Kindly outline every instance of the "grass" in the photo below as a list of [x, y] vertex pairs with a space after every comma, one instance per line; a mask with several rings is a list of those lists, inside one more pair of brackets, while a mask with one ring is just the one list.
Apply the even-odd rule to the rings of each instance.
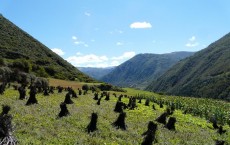
[[146, 91], [130, 89], [131, 88], [127, 88], [125, 89], [129, 92], [133, 92], [129, 94], [138, 97], [147, 99], [147, 98], [153, 102], [158, 103], [159, 105], [160, 102], [168, 106], [173, 106], [177, 109], [179, 109], [187, 112], [194, 115], [194, 116], [198, 116], [206, 119], [207, 120], [211, 120], [211, 118], [216, 118], [218, 122], [219, 123], [223, 125], [225, 124], [229, 124], [230, 126], [230, 112], [229, 107], [230, 109], [230, 103], [225, 101], [220, 100], [216, 100], [204, 98], [180, 97], [182, 96], [171, 96], [161, 95], [154, 93]]
[[[167, 108], [161, 108], [155, 103], [156, 111], [151, 110], [153, 102], [150, 102], [150, 106], [144, 106], [145, 101], [143, 99], [141, 104], [137, 103], [138, 107], [134, 110], [126, 110], [127, 115], [126, 122], [128, 127], [127, 131], [117, 130], [111, 125], [119, 115], [113, 111], [117, 100], [112, 94], [109, 101], [101, 100], [101, 104], [99, 107], [96, 103], [91, 92], [85, 95], [79, 96], [80, 98], [72, 99], [75, 103], [67, 106], [71, 115], [63, 118], [57, 119], [57, 116], [60, 110], [59, 105], [64, 99], [66, 92], [58, 94], [56, 90], [53, 95], [48, 96], [44, 96], [41, 94], [37, 94], [38, 104], [29, 106], [25, 106], [26, 100], [19, 100], [19, 93], [11, 88], [6, 90], [5, 94], [0, 96], [0, 105], [7, 104], [11, 106], [10, 114], [13, 116], [13, 125], [15, 126], [15, 130], [14, 134], [18, 140], [20, 144], [26, 145], [29, 144], [63, 144], [67, 145], [78, 144], [82, 145], [86, 144], [99, 145], [107, 144], [116, 145], [120, 144], [129, 145], [139, 145], [143, 140], [142, 133], [147, 130], [148, 121], [153, 121]], [[172, 116], [176, 117], [177, 120], [176, 125], [176, 131], [169, 131], [160, 124], [158, 124], [157, 136], [158, 144], [186, 144], [190, 145], [195, 144], [208, 144], [206, 145], [214, 144], [214, 140], [217, 139], [225, 140], [230, 145], [230, 127], [226, 124], [223, 129], [227, 129], [227, 133], [221, 136], [217, 134], [215, 130], [212, 129], [212, 125], [203, 118], [195, 117], [189, 114], [183, 114], [181, 110], [176, 110]], [[98, 130], [90, 134], [86, 133], [86, 127], [90, 121], [90, 117], [93, 112], [98, 113]], [[144, 93], [138, 90], [126, 89], [128, 90], [127, 94], [130, 96], [138, 93]], [[122, 98], [123, 102], [128, 103], [128, 98]], [[55, 83], [60, 83], [57, 79]], [[145, 92], [146, 96], [149, 92]], [[76, 87], [81, 85], [77, 84]]]

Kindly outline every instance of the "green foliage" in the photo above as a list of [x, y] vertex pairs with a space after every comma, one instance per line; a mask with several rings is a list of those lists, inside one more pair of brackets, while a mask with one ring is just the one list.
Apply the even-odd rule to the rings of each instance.
[[92, 90], [94, 92], [100, 92], [100, 90], [97, 86], [93, 85], [94, 86], [90, 86], [90, 90]]
[[139, 54], [115, 68], [114, 70], [100, 79], [101, 80], [112, 84], [115, 85], [123, 87], [131, 87], [136, 88], [143, 89], [152, 81], [160, 76], [172, 66], [178, 62], [180, 60], [193, 54], [192, 52], [173, 52], [175, 53], [161, 54]]
[[48, 75], [45, 70], [44, 67], [38, 67], [40, 68], [36, 71], [36, 75], [42, 77], [48, 77]]
[[214, 118], [216, 119], [218, 123], [223, 125], [225, 124], [229, 124], [230, 116], [230, 112], [229, 107], [230, 109], [230, 104], [226, 102], [222, 101], [216, 101], [211, 99], [197, 98], [183, 97], [173, 96], [169, 96], [154, 94], [148, 93], [150, 94], [145, 94], [147, 92], [142, 92], [143, 94], [138, 94], [134, 95], [138, 98], [149, 99], [153, 102], [157, 104], [159, 104], [161, 103], [168, 106], [173, 107], [176, 109], [180, 109], [180, 110], [184, 111], [189, 114], [203, 118], [210, 121], [213, 117]]
[[0, 81], [4, 81], [7, 80], [7, 81], [11, 79], [12, 74], [12, 70], [8, 67], [0, 67]]
[[99, 85], [98, 88], [102, 91], [110, 91], [111, 90], [113, 86], [111, 84], [103, 83]]
[[55, 66], [47, 66], [46, 68], [45, 66], [45, 71], [51, 76], [53, 76], [57, 73], [56, 70]]
[[6, 64], [5, 60], [2, 58], [0, 58], [0, 66], [5, 66]]
[[71, 79], [77, 79], [81, 81], [93, 82], [94, 80], [80, 72], [80, 71], [56, 54], [49, 49], [31, 36], [16, 26], [1, 15], [0, 16], [0, 58], [5, 58], [8, 62], [12, 62], [9, 67], [16, 68], [27, 73], [31, 71], [35, 74], [39, 75], [41, 77], [48, 77], [48, 76], [57, 78], [66, 79], [66, 80]]
[[121, 88], [120, 88], [116, 86], [114, 86], [110, 84], [106, 83], [102, 83], [102, 84], [95, 86], [98, 88], [102, 91], [110, 91], [123, 92], [127, 92]]
[[165, 73], [159, 78], [151, 83], [146, 89], [146, 90], [158, 92], [163, 92], [167, 94], [184, 96], [203, 97], [207, 98], [224, 99], [230, 101], [230, 75], [229, 77], [230, 71], [230, 61], [229, 57], [230, 51], [229, 46], [230, 48], [230, 33], [210, 45], [206, 48], [196, 53], [192, 56], [181, 61], [175, 65]]
[[89, 90], [89, 86], [86, 84], [85, 83], [82, 87], [82, 90], [88, 91]]
[[38, 87], [45, 88], [47, 88], [49, 85], [49, 83], [47, 79], [45, 78], [38, 77], [34, 79], [34, 85]]
[[29, 61], [25, 59], [17, 59], [13, 61], [9, 66], [13, 68], [13, 69], [17, 69], [24, 72], [29, 73], [31, 70], [31, 65]]

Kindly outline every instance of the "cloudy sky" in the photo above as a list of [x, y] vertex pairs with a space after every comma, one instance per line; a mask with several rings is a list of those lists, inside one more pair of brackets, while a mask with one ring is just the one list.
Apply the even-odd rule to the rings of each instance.
[[141, 53], [167, 53], [177, 51], [199, 51], [226, 34], [230, 31], [230, 0], [112, 0], [36, 0], [0, 0], [0, 13], [5, 17], [11, 21], [38, 40], [75, 66], [82, 66], [99, 67], [116, 66], [129, 59], [135, 55]]

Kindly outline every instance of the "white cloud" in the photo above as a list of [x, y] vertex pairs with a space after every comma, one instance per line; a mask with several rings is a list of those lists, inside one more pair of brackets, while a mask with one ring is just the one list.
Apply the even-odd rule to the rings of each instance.
[[188, 41], [185, 45], [185, 46], [190, 48], [198, 46], [199, 44], [200, 43], [196, 42], [196, 38], [197, 37], [193, 36], [191, 38], [190, 37]]
[[60, 48], [55, 48], [51, 49], [52, 51], [61, 56], [65, 54]]
[[152, 25], [150, 23], [146, 22], [135, 22], [131, 24], [130, 27], [131, 28], [137, 29], [138, 28], [152, 28]]
[[117, 42], [116, 45], [119, 46], [123, 45], [123, 43], [121, 42]]
[[91, 16], [91, 13], [87, 12], [83, 13], [87, 16]]
[[191, 43], [189, 42], [184, 46], [189, 47], [195, 47], [199, 45], [199, 43]]
[[77, 67], [106, 67], [117, 66], [119, 65], [128, 59], [129, 59], [135, 55], [135, 52], [124, 52], [121, 56], [109, 58], [108, 57], [104, 55], [100, 56], [93, 54], [89, 54], [85, 55], [81, 54], [83, 53], [77, 52], [75, 56], [71, 56], [66, 59], [66, 60], [72, 64]]
[[188, 40], [191, 41], [195, 41], [197, 39], [195, 38], [197, 37], [193, 36]]
[[118, 66], [116, 65], [114, 65], [110, 63], [105, 62], [105, 63], [89, 64], [84, 67], [93, 67], [102, 68], [114, 66]]
[[77, 45], [82, 44], [82, 42], [78, 41], [73, 42]]
[[116, 57], [112, 57], [112, 60], [118, 60], [129, 59], [133, 57], [134, 55], [135, 57], [135, 52], [131, 51], [129, 52], [124, 52], [123, 55]]
[[90, 63], [99, 63], [103, 62], [108, 61], [108, 58], [105, 56], [98, 56], [94, 54], [87, 54], [89, 55], [76, 56], [72, 56], [67, 58], [66, 60], [76, 66], [79, 66], [83, 64]]
[[83, 45], [85, 47], [89, 47], [89, 45], [82, 41], [75, 41], [74, 43], [77, 45]]
[[89, 46], [88, 44], [84, 42], [79, 40], [76, 36], [72, 36], [72, 40], [73, 39], [75, 44], [78, 45], [82, 45], [86, 47], [90, 47]]
[[81, 52], [77, 52], [76, 55], [78, 55], [78, 56], [83, 54]]
[[77, 40], [77, 37], [76, 36], [72, 36], [73, 41], [74, 40]]
[[120, 62], [118, 61], [112, 61], [110, 66], [116, 66], [120, 65]]

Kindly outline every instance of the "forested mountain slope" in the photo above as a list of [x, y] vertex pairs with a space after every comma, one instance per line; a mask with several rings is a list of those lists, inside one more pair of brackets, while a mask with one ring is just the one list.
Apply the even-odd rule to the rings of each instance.
[[115, 85], [126, 87], [133, 87], [142, 89], [146, 87], [151, 81], [159, 77], [160, 76], [167, 70], [177, 62], [180, 60], [193, 54], [193, 52], [172, 52], [174, 53], [162, 54], [140, 54], [135, 56], [117, 67], [111, 72], [107, 75], [102, 78], [101, 80]]
[[5, 61], [8, 67], [12, 68], [16, 68], [20, 70], [28, 73], [32, 73], [38, 76], [47, 77], [53, 77], [55, 78], [66, 79], [84, 81], [88, 82], [93, 80], [93, 79], [84, 74], [77, 69], [59, 56], [53, 52], [48, 48], [37, 40], [5, 18], [0, 14], [0, 55], [1, 61]]
[[146, 89], [147, 90], [159, 92], [163, 92], [167, 94], [187, 96], [214, 98], [230, 100], [230, 33], [229, 33], [217, 41], [213, 43], [206, 48], [196, 53], [192, 56], [185, 59], [176, 64], [163, 75], [159, 78], [151, 83]]

